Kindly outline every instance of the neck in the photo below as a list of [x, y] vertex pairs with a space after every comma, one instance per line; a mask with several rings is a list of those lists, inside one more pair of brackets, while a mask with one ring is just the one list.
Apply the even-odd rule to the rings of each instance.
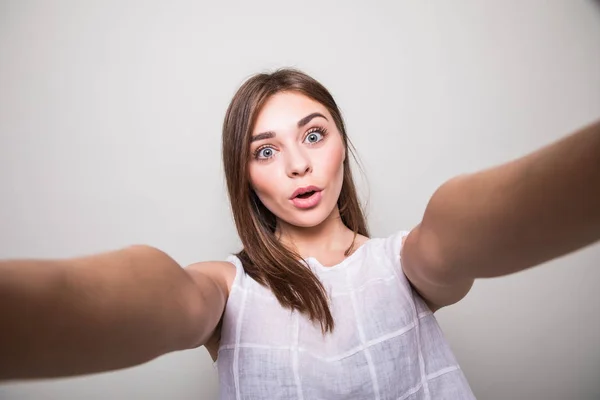
[[351, 245], [354, 233], [349, 228], [345, 226], [341, 219], [338, 208], [336, 206], [331, 214], [319, 225], [312, 227], [300, 227], [288, 224], [283, 221], [278, 221], [277, 229], [275, 233], [280, 239], [283, 245], [297, 252], [303, 258], [330, 253], [329, 252], [345, 251]]

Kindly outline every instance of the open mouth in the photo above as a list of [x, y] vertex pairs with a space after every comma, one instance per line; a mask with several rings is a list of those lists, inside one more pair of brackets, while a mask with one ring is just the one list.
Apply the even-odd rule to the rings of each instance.
[[316, 191], [310, 191], [305, 193], [296, 196], [296, 198], [306, 199], [312, 196], [315, 192]]
[[[322, 190], [316, 187], [311, 188], [307, 187], [306, 189], [313, 189], [299, 194], [295, 196], [290, 199], [294, 206], [301, 209], [310, 209], [315, 207], [321, 202], [322, 196]], [[301, 192], [302, 190], [298, 190]]]

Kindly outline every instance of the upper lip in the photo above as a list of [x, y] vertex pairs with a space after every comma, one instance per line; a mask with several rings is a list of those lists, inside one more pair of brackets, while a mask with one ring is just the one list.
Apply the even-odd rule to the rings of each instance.
[[305, 187], [301, 187], [295, 190], [290, 199], [292, 199], [302, 194], [313, 191], [317, 192], [323, 190], [315, 186], [307, 186]]

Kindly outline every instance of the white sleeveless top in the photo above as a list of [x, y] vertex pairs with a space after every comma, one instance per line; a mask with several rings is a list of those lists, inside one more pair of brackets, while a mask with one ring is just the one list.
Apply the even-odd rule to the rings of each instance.
[[227, 259], [236, 266], [236, 273], [224, 314], [217, 362], [213, 366], [218, 369], [221, 399], [295, 399], [299, 400], [376, 399], [386, 400], [449, 399], [458, 400], [475, 398], [434, 316], [421, 298], [411, 287], [401, 268], [400, 253], [403, 238], [409, 232], [401, 231], [387, 238], [370, 239], [339, 264], [331, 267], [324, 267], [315, 258], [307, 258], [307, 264], [320, 279], [331, 299], [331, 310], [335, 323], [334, 331], [323, 336], [319, 323], [312, 323], [302, 314], [282, 307], [269, 289], [262, 286], [245, 273], [239, 259], [233, 255]]

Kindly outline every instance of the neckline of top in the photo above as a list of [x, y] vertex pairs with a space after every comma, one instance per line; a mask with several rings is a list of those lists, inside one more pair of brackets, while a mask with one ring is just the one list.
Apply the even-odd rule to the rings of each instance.
[[330, 266], [325, 266], [320, 263], [319, 260], [311, 256], [304, 258], [306, 262], [314, 266], [319, 270], [324, 272], [327, 271], [337, 270], [340, 269], [347, 264], [359, 254], [363, 251], [367, 244], [375, 240], [375, 238], [369, 238], [361, 245], [351, 254], [338, 263], [334, 265]]

